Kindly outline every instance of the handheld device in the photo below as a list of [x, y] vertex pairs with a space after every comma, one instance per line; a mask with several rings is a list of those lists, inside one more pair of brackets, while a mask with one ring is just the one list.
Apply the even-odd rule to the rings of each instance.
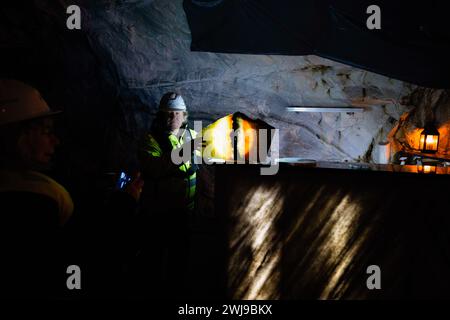
[[131, 181], [131, 177], [124, 172], [123, 171], [119, 173], [119, 177], [117, 183], [117, 187], [118, 189], [122, 189]]

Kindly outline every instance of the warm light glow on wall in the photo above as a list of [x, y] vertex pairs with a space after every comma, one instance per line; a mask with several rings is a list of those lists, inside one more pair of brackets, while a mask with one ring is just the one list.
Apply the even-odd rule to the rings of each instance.
[[425, 165], [424, 168], [424, 173], [427, 173], [436, 172], [436, 166]]
[[226, 160], [235, 160], [234, 148], [235, 136], [237, 140], [237, 155], [239, 159], [250, 159], [256, 162], [257, 142], [257, 138], [258, 130], [256, 125], [238, 115], [234, 114], [235, 115], [228, 115], [214, 122], [203, 130], [203, 136], [209, 149], [211, 157]]
[[[249, 158], [250, 152], [256, 152], [255, 144], [257, 140], [256, 136], [257, 134], [257, 129], [250, 122], [238, 117], [236, 120], [238, 123], [238, 133], [241, 138], [238, 141], [238, 153], [241, 158]], [[256, 155], [253, 159], [256, 161]]]
[[412, 149], [418, 150], [419, 149], [421, 133], [423, 129], [419, 128], [417, 128], [413, 130], [408, 132], [405, 136], [405, 144], [411, 148]]
[[427, 174], [436, 173], [437, 166], [436, 165], [432, 165], [425, 164], [421, 165], [418, 165], [417, 169], [418, 173], [422, 173]]
[[227, 160], [233, 159], [233, 151], [231, 139], [231, 135], [233, 130], [232, 121], [232, 115], [229, 115], [218, 120], [206, 128], [203, 133], [204, 140], [211, 146], [211, 157]]

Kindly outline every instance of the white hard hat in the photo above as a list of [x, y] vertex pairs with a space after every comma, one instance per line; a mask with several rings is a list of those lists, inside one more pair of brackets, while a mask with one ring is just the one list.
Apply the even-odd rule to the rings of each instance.
[[38, 91], [32, 87], [20, 81], [7, 79], [0, 79], [0, 126], [8, 124], [55, 114], [60, 113], [60, 111], [51, 111], [49, 107]]
[[160, 101], [159, 108], [159, 110], [166, 111], [185, 111], [187, 110], [186, 105], [182, 96], [174, 92], [169, 92], [165, 94], [164, 94]]

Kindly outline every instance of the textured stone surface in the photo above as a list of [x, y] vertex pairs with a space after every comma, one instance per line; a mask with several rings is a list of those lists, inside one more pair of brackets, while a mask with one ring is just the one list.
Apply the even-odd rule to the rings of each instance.
[[[415, 87], [408, 84], [313, 56], [299, 57], [239, 55], [189, 52], [190, 35], [180, 0], [60, 0], [50, 2], [34, 1], [21, 8], [5, 5], [0, 10], [1, 75], [25, 80], [39, 88], [51, 106], [66, 110], [62, 117], [63, 135], [55, 172], [74, 197], [82, 227], [82, 238], [98, 239], [98, 230], [104, 230], [104, 217], [101, 213], [106, 186], [100, 174], [112, 170], [128, 170], [136, 165], [136, 140], [149, 127], [156, 110], [158, 101], [164, 92], [175, 89], [182, 92], [189, 106], [192, 119], [200, 119], [208, 123], [227, 114], [240, 111], [252, 117], [260, 118], [281, 130], [281, 156], [295, 156], [320, 160], [352, 160], [371, 161], [375, 143], [388, 138], [394, 143], [394, 150], [417, 143], [414, 135], [434, 114], [441, 132], [441, 153], [449, 149], [448, 131], [450, 124], [449, 92]], [[190, 285], [203, 295], [213, 282], [207, 275], [214, 270], [214, 256], [217, 252], [214, 229], [206, 228], [208, 232], [197, 232], [194, 266], [196, 276]], [[199, 173], [200, 214], [214, 217], [214, 167]], [[332, 106], [356, 105], [365, 107], [364, 113], [287, 113], [284, 107], [301, 105]], [[428, 228], [422, 235], [423, 220], [416, 223], [418, 230], [405, 228], [403, 222], [390, 231], [383, 227], [382, 231], [397, 235], [399, 230], [410, 230], [414, 241], [426, 239], [425, 247], [440, 250], [431, 236], [439, 233]], [[268, 232], [268, 240], [276, 240], [271, 226], [264, 221], [255, 226], [248, 226], [248, 217], [272, 220], [278, 210], [261, 210], [258, 218], [251, 210], [240, 225], [252, 233], [262, 229]], [[82, 5], [82, 31], [66, 30], [66, 6], [75, 3]], [[284, 187], [271, 195], [264, 191], [259, 195], [273, 202], [280, 194], [287, 195], [291, 192], [294, 204], [298, 205], [297, 181], [293, 181], [291, 189]], [[258, 195], [244, 182], [238, 189], [228, 188], [226, 192], [235, 192], [233, 199], [258, 200]], [[321, 204], [336, 208], [335, 198], [324, 192], [323, 201], [316, 201], [319, 206], [310, 216], [313, 220], [321, 218]], [[259, 251], [251, 248], [257, 255], [244, 276], [252, 276], [264, 260]], [[304, 224], [317, 226], [327, 234], [340, 236], [333, 219], [331, 224]], [[398, 219], [398, 213], [407, 216], [404, 221], [411, 222], [409, 211], [402, 202], [395, 214], [386, 215], [386, 219]], [[318, 250], [326, 260], [344, 252], [344, 246], [325, 251]], [[396, 194], [371, 185], [367, 196], [387, 193], [392, 200]], [[409, 189], [389, 184], [402, 200], [409, 196]], [[310, 236], [303, 227], [292, 242], [292, 251], [297, 251], [299, 238]], [[341, 188], [341, 181], [353, 188], [356, 183], [350, 179], [336, 179], [336, 189]], [[377, 200], [367, 204], [371, 214], [368, 221], [373, 218], [372, 208], [386, 204]], [[419, 265], [415, 271], [420, 281], [427, 282]], [[296, 285], [295, 290], [309, 282], [287, 280]], [[405, 204], [426, 212], [414, 202]], [[97, 255], [96, 247], [88, 246], [88, 250]], [[318, 239], [316, 234], [310, 233], [312, 241]], [[422, 255], [428, 254], [431, 250], [421, 250]], [[441, 274], [430, 269], [429, 275]], [[323, 296], [333, 297], [333, 290]], [[424, 256], [424, 262], [434, 260]], [[284, 275], [296, 275], [288, 270]], [[411, 215], [420, 220], [421, 215]], [[392, 250], [391, 241], [386, 246]]]
[[390, 134], [390, 139], [393, 143], [393, 153], [405, 149], [417, 150], [419, 147], [419, 139], [420, 133], [427, 123], [434, 123], [440, 134], [440, 138], [438, 150], [440, 154], [448, 155], [450, 144], [449, 138], [450, 126], [450, 90], [436, 90], [425, 88], [418, 88], [408, 96], [404, 98], [403, 104], [414, 106], [411, 111], [404, 114], [399, 122]]
[[[313, 56], [300, 57], [280, 56], [266, 56], [189, 52], [190, 34], [180, 0], [170, 1], [155, 0], [138, 2], [134, 5], [107, 5], [90, 9], [86, 31], [94, 51], [105, 59], [111, 69], [117, 74], [124, 111], [129, 131], [136, 133], [148, 127], [148, 123], [157, 108], [157, 103], [161, 95], [168, 90], [179, 90], [185, 97], [190, 109], [192, 119], [200, 119], [209, 122], [230, 113], [241, 111], [252, 117], [260, 118], [280, 129], [280, 156], [294, 156], [324, 160], [371, 160], [371, 144], [385, 139], [395, 122], [408, 109], [399, 104], [399, 99], [410, 92], [411, 86], [402, 82]], [[365, 107], [365, 112], [352, 114], [340, 113], [290, 113], [285, 111], [286, 106], [343, 106], [356, 105]]]
[[[2, 70], [11, 69], [6, 75], [29, 80], [41, 90], [50, 103], [67, 110], [66, 140], [71, 147], [63, 153], [68, 166], [82, 169], [90, 167], [101, 171], [136, 165], [135, 150], [139, 136], [149, 127], [161, 95], [168, 90], [180, 90], [188, 104], [192, 119], [203, 120], [207, 124], [227, 114], [240, 111], [254, 118], [259, 118], [280, 129], [280, 157], [292, 156], [322, 160], [373, 161], [374, 147], [380, 141], [386, 140], [392, 129], [396, 130], [400, 117], [418, 106], [414, 112], [420, 115], [426, 103], [420, 103], [421, 95], [438, 91], [419, 88], [406, 83], [314, 56], [305, 57], [223, 54], [190, 51], [190, 32], [182, 6], [182, 0], [134, 0], [124, 1], [104, 0], [95, 2], [60, 0], [51, 4], [37, 2], [23, 10], [13, 9], [6, 11], [1, 33], [4, 48], [13, 48], [14, 63], [3, 61]], [[353, 106], [363, 106], [363, 113], [289, 113], [285, 108], [289, 106]], [[64, 7], [78, 2], [82, 10], [82, 31], [67, 31], [65, 24], [67, 16]], [[449, 115], [440, 110], [440, 123], [448, 121]]]

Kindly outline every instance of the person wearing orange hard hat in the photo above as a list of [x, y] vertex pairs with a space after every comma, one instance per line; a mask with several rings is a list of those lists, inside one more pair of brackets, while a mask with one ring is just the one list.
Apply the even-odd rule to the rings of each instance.
[[[52, 111], [37, 89], [23, 82], [9, 79], [0, 79], [0, 209], [2, 214], [0, 219], [0, 250], [2, 254], [0, 273], [3, 277], [0, 289], [0, 294], [10, 297], [55, 298], [70, 297], [67, 282], [70, 275], [66, 272], [71, 264], [85, 263], [81, 269], [90, 268], [93, 262], [86, 260], [87, 254], [80, 251], [98, 248], [102, 251], [95, 254], [108, 258], [104, 261], [95, 260], [95, 263], [104, 263], [110, 260], [108, 248], [100, 247], [95, 239], [87, 243], [82, 239], [72, 238], [64, 228], [74, 211], [74, 204], [68, 191], [60, 184], [43, 172], [51, 168], [51, 159], [59, 142], [54, 132], [53, 125], [54, 117], [61, 111]], [[99, 234], [105, 237], [109, 244], [122, 239], [115, 236], [118, 232], [124, 232], [126, 221], [135, 209], [143, 186], [143, 182], [139, 173], [121, 190], [116, 191], [104, 208], [108, 213], [108, 218]], [[91, 279], [89, 286], [94, 287], [96, 283], [104, 284], [96, 279]], [[120, 255], [116, 246], [115, 255]], [[108, 288], [98, 290], [105, 293]], [[93, 293], [84, 289], [82, 293]], [[116, 278], [121, 278], [120, 274], [115, 274]], [[77, 253], [70, 252], [73, 248]], [[85, 281], [81, 281], [84, 288]]]
[[42, 172], [49, 168], [52, 156], [59, 141], [53, 130], [53, 117], [60, 112], [51, 110], [38, 91], [29, 85], [16, 80], [0, 79], [0, 203], [2, 214], [0, 226], [0, 244], [3, 256], [1, 267], [3, 278], [1, 289], [10, 296], [45, 296], [56, 294], [58, 285], [58, 276], [61, 280], [65, 278], [64, 270], [58, 267], [60, 243], [58, 243], [60, 229], [67, 221], [73, 213], [74, 205], [69, 192], [60, 184]]

